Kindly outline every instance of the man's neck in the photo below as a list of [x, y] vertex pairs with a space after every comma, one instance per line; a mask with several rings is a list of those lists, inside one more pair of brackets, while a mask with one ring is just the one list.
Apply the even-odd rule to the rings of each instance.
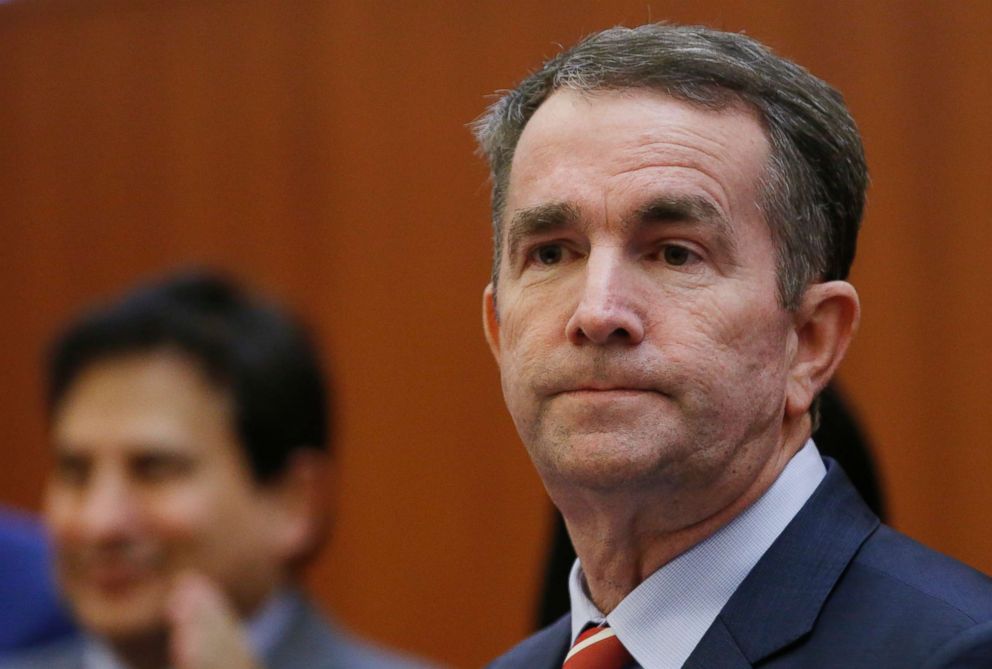
[[798, 438], [785, 439], [745, 486], [734, 490], [714, 509], [707, 509], [708, 497], [720, 498], [709, 488], [696, 492], [676, 492], [653, 489], [581, 495], [579, 500], [569, 496], [551, 493], [562, 512], [582, 567], [591, 601], [604, 613], [609, 613], [633, 590], [658, 569], [716, 532], [754, 503], [775, 481], [793, 456], [802, 446], [809, 432], [805, 429]]
[[115, 657], [121, 664], [129, 669], [165, 669], [171, 666], [169, 643], [169, 635], [164, 629], [150, 634], [122, 639], [118, 639], [108, 642], [108, 646], [112, 651]]

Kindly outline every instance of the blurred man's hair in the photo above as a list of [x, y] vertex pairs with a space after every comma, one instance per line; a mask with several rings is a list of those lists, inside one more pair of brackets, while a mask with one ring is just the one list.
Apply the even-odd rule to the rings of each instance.
[[56, 339], [50, 351], [48, 370], [48, 408], [53, 414], [77, 378], [91, 365], [123, 356], [175, 350], [193, 361], [216, 387], [227, 394], [232, 402], [234, 426], [256, 481], [262, 484], [280, 477], [297, 448], [327, 451], [330, 421], [328, 392], [320, 362], [308, 332], [296, 318], [277, 306], [249, 294], [231, 280], [208, 270], [190, 270], [144, 285], [107, 304], [93, 307], [68, 325]]

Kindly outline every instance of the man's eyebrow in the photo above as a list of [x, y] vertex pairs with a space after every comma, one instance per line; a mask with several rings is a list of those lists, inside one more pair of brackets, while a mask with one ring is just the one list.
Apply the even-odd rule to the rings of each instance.
[[706, 222], [713, 221], [721, 225], [725, 225], [726, 221], [718, 208], [708, 199], [702, 196], [686, 195], [661, 195], [650, 200], [645, 204], [635, 210], [633, 218], [635, 223], [640, 222], [695, 221]]
[[529, 237], [546, 233], [573, 225], [579, 218], [579, 213], [577, 207], [565, 202], [553, 202], [515, 211], [508, 227], [508, 251], [510, 258], [514, 257], [522, 242]]
[[735, 239], [732, 226], [719, 208], [707, 198], [694, 195], [663, 195], [652, 199], [634, 211], [627, 224], [634, 226], [642, 226], [660, 223], [674, 223], [679, 222], [698, 223], [714, 227], [719, 237], [719, 241], [729, 250], [733, 249]]
[[83, 457], [84, 454], [78, 449], [73, 447], [73, 445], [65, 442], [56, 441], [51, 444], [51, 451], [56, 458], [60, 458]]

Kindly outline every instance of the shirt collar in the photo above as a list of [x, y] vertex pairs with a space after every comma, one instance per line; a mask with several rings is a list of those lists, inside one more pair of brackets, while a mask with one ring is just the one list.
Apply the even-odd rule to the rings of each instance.
[[681, 667], [739, 585], [812, 494], [825, 475], [826, 469], [812, 440], [808, 440], [802, 449], [793, 457], [773, 484], [759, 499], [718, 531], [656, 571], [623, 599], [609, 615], [604, 616], [586, 594], [584, 577], [578, 560], [574, 563], [569, 580], [571, 608], [572, 642], [588, 623], [608, 622], [626, 648], [644, 669], [663, 669]]
[[251, 646], [258, 657], [263, 657], [269, 654], [275, 646], [284, 636], [291, 622], [298, 599], [290, 590], [283, 589], [275, 593], [261, 610], [247, 622], [247, 632]]
[[[297, 599], [293, 592], [285, 589], [276, 592], [259, 612], [247, 621], [246, 630], [251, 647], [258, 657], [265, 657], [285, 634], [293, 615]], [[93, 636], [87, 636], [85, 640], [83, 663], [84, 669], [127, 669], [104, 640]]]

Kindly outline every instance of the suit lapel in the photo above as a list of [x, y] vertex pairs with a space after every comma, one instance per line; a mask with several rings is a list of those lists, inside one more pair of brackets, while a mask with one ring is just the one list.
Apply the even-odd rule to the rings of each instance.
[[681, 669], [751, 669], [752, 664], [742, 653], [736, 642], [719, 617], [711, 626]]
[[684, 667], [748, 667], [799, 639], [810, 631], [826, 599], [842, 573], [867, 537], [879, 526], [879, 520], [865, 505], [839, 466], [827, 458], [827, 475], [812, 496], [739, 587], [688, 660]]

